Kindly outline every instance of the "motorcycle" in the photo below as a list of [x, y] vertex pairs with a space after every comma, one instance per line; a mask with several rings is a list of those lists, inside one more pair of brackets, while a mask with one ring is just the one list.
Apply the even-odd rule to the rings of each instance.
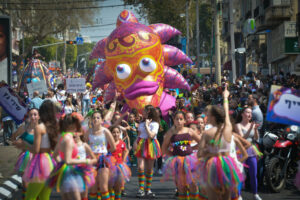
[[[263, 142], [265, 149], [264, 153], [266, 154], [265, 161], [265, 174], [266, 182], [272, 192], [279, 192], [285, 188], [286, 183], [287, 179], [291, 179], [296, 175], [297, 171], [297, 162], [300, 157], [300, 151], [299, 147], [300, 139], [300, 126], [293, 126], [286, 127], [285, 131], [280, 130], [273, 133], [268, 132], [264, 135]], [[272, 145], [272, 148], [269, 147]]]

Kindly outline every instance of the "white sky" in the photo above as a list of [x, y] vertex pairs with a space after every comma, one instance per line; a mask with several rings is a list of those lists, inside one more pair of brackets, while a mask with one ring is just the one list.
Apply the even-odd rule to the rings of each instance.
[[[148, 24], [146, 20], [144, 19], [140, 19], [140, 17], [135, 11], [133, 7], [134, 6], [120, 6], [116, 7], [111, 7], [101, 8], [99, 14], [95, 14], [94, 21], [94, 27], [82, 28], [86, 25], [81, 25], [83, 26], [81, 29], [80, 33], [83, 37], [87, 37], [88, 36], [92, 42], [96, 42], [108, 36], [115, 29], [116, 25], [117, 18], [121, 11], [125, 9], [132, 11], [139, 20], [139, 22], [144, 24]], [[122, 0], [106, 0], [102, 2], [99, 2], [99, 6], [117, 5], [121, 5], [124, 4]], [[107, 24], [111, 24], [113, 25], [102, 26], [98, 26], [97, 28], [97, 25], [105, 25]]]

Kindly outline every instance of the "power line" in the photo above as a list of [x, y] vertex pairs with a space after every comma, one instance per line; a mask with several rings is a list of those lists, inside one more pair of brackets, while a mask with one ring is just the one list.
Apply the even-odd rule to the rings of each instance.
[[49, 5], [58, 4], [66, 4], [77, 3], [81, 3], [98, 2], [103, 2], [108, 0], [81, 0], [79, 1], [60, 1], [38, 2], [1, 2], [0, 5], [2, 4], [3, 5], [47, 5], [51, 4]]
[[11, 10], [72, 10], [89, 9], [94, 9], [103, 8], [114, 7], [129, 6], [124, 4], [118, 4], [120, 5], [115, 5], [99, 6], [94, 6], [82, 7], [78, 7], [62, 8], [31, 8], [33, 7], [29, 8], [6, 8], [4, 9]]
[[102, 27], [107, 26], [116, 25], [116, 23], [112, 23], [108, 24], [104, 24], [96, 25], [85, 26], [81, 26], [81, 28], [85, 28], [98, 27]]

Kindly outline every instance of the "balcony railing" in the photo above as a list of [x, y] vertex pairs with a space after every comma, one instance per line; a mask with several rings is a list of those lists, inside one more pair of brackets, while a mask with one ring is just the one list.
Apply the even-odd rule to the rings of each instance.
[[292, 15], [292, 13], [290, 7], [270, 7], [265, 10], [265, 17], [266, 21], [283, 20], [289, 19]]
[[276, 7], [286, 6], [290, 6], [291, 4], [291, 0], [264, 0], [263, 4], [265, 9], [269, 7], [273, 7], [278, 6]]

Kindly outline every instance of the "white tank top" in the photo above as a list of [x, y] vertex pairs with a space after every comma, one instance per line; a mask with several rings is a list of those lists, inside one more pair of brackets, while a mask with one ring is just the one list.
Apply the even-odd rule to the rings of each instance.
[[243, 173], [243, 164], [238, 160], [236, 150], [236, 145], [234, 141], [234, 137], [232, 134], [232, 137], [230, 145], [230, 155], [229, 153], [230, 157], [232, 157], [234, 159], [241, 173], [242, 171]]
[[90, 128], [89, 140], [89, 144], [91, 148], [94, 153], [99, 153], [106, 154], [108, 153], [107, 148], [107, 143], [105, 135], [103, 132], [99, 135], [95, 135], [93, 134], [91, 129]]
[[47, 133], [43, 134], [42, 133], [41, 140], [40, 148], [50, 148], [50, 142], [49, 137]]
[[78, 151], [78, 152], [77, 156], [79, 160], [85, 160], [86, 158], [86, 153], [84, 145], [83, 144], [79, 146], [80, 145], [77, 145]]

